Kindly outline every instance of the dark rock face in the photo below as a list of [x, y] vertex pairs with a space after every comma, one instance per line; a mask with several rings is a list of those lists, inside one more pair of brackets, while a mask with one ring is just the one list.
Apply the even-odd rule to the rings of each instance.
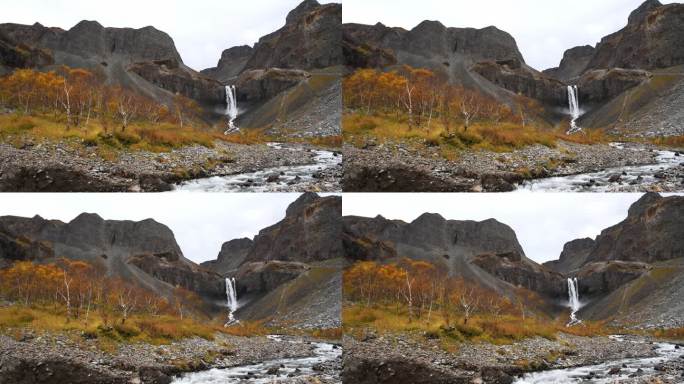
[[681, 43], [681, 38], [684, 34], [684, 4], [678, 3], [663, 5], [656, 0], [649, 0], [644, 3], [630, 15], [627, 26], [621, 30], [603, 38], [596, 48], [596, 53], [588, 65], [589, 69], [621, 68], [634, 69], [650, 69], [670, 67], [684, 63], [684, 47]]
[[253, 241], [248, 238], [243, 238], [241, 239], [235, 239], [224, 243], [218, 255], [217, 260], [208, 261], [201, 264], [204, 268], [225, 276], [229, 272], [237, 270], [244, 261], [249, 251], [253, 245]]
[[567, 290], [565, 280], [559, 273], [549, 270], [542, 266], [525, 262], [522, 259], [521, 255], [516, 253], [504, 253], [500, 254], [484, 254], [476, 256], [473, 260], [474, 264], [500, 279], [518, 287], [523, 287], [532, 291], [542, 293], [548, 296], [555, 297], [565, 297]]
[[251, 70], [243, 72], [239, 77], [236, 83], [236, 95], [239, 101], [260, 101], [267, 100], [288, 89], [291, 88], [310, 77], [306, 71], [291, 69], [281, 69], [273, 68], [266, 70]]
[[230, 48], [223, 51], [220, 59], [216, 67], [204, 69], [201, 73], [218, 81], [225, 83], [239, 75], [243, 70], [247, 62], [251, 57], [253, 53], [253, 48], [249, 46], [245, 45]]
[[301, 274], [307, 271], [309, 268], [306, 264], [297, 262], [270, 261], [268, 262], [262, 262], [246, 263], [241, 267], [236, 276], [238, 294], [261, 294], [269, 292], [281, 285], [296, 278]]
[[0, 260], [49, 260], [58, 256], [87, 261], [105, 268], [108, 274], [153, 288], [160, 294], [168, 293], [177, 285], [206, 296], [224, 297], [222, 279], [218, 275], [199, 269], [197, 265], [184, 258], [171, 230], [166, 226], [151, 219], [138, 222], [128, 221], [112, 221], [104, 220], [97, 215], [83, 213], [69, 223], [54, 220], [49, 221], [37, 216], [31, 219], [7, 216], [0, 218]]
[[572, 79], [579, 77], [584, 71], [595, 53], [594, 47], [588, 45], [576, 47], [566, 50], [560, 63], [559, 67], [544, 70], [543, 73], [556, 79], [567, 82]]
[[584, 73], [579, 79], [577, 83], [581, 102], [596, 103], [600, 103], [608, 101], [619, 95], [625, 91], [638, 85], [648, 80], [652, 76], [649, 72], [642, 70], [630, 70], [617, 68], [608, 70], [603, 69], [599, 70], [591, 70]]
[[294, 202], [288, 208], [284, 219], [272, 226], [261, 230], [254, 240], [254, 244], [246, 258], [246, 262], [268, 261], [275, 260], [305, 262], [322, 261], [342, 257], [341, 226], [341, 196], [320, 197], [314, 193], [305, 193]]
[[[517, 47], [515, 40], [509, 34], [494, 27], [489, 27], [481, 29], [465, 28], [448, 28], [436, 21], [424, 21], [410, 31], [399, 28], [391, 28], [379, 23], [375, 25], [349, 24], [343, 25], [343, 34], [344, 42], [350, 50], [353, 47], [361, 48], [361, 44], [372, 48], [386, 50], [388, 55], [392, 54], [399, 58], [400, 63], [411, 64], [408, 56], [418, 56], [428, 60], [437, 59], [440, 63], [454, 56], [471, 58], [473, 62], [487, 60], [501, 60], [514, 58], [524, 63], [524, 60]], [[347, 65], [355, 63], [347, 61]]]
[[550, 104], [562, 104], [567, 101], [567, 94], [566, 85], [558, 80], [549, 77], [524, 66], [516, 59], [492, 61], [481, 62], [474, 65], [472, 70], [497, 85], [503, 88], [518, 94], [522, 94], [528, 97], [543, 101]]
[[577, 274], [579, 291], [580, 295], [596, 296], [600, 296], [613, 291], [632, 280], [633, 280], [648, 272], [650, 268], [647, 263], [633, 262], [611, 261], [609, 262], [601, 262], [586, 264]]
[[41, 49], [36, 49], [22, 44], [18, 44], [12, 41], [0, 32], [0, 64], [10, 68], [25, 68], [40, 67], [53, 64], [54, 62], [54, 57], [48, 51]]
[[138, 62], [129, 66], [128, 70], [138, 75], [144, 79], [159, 87], [175, 94], [177, 93], [205, 104], [212, 104], [225, 100], [225, 91], [223, 87], [219, 82], [181, 67], [182, 63], [171, 59], [148, 62]]
[[684, 257], [684, 197], [679, 196], [663, 197], [655, 193], [647, 193], [630, 207], [628, 217], [620, 223], [612, 227], [603, 230], [596, 240], [596, 245], [587, 258], [588, 262], [619, 260], [650, 263]]
[[590, 238], [586, 238], [582, 239], [577, 239], [566, 243], [561, 253], [559, 260], [550, 261], [543, 264], [546, 267], [562, 274], [567, 274], [580, 268], [585, 264], [588, 256], [595, 246], [595, 241]]
[[257, 69], [272, 68], [307, 69], [323, 68], [342, 64], [341, 33], [342, 5], [333, 3], [321, 5], [316, 0], [306, 0], [289, 13], [286, 20], [286, 25], [277, 31], [261, 38], [254, 48], [253, 54], [246, 64], [244, 69]]

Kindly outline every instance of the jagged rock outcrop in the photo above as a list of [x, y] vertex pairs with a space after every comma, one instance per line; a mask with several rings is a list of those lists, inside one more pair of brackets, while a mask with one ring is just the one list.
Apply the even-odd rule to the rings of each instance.
[[222, 246], [217, 259], [201, 263], [201, 267], [223, 275], [236, 271], [244, 261], [253, 244], [252, 240], [248, 238], [244, 238], [240, 239], [236, 239], [225, 242]]
[[492, 275], [517, 287], [523, 287], [535, 292], [542, 293], [547, 296], [556, 297], [563, 297], [567, 291], [567, 287], [563, 278], [560, 274], [537, 264], [526, 262], [521, 254], [513, 253], [504, 253], [496, 254], [488, 253], [479, 255], [473, 258], [472, 262]]
[[226, 83], [240, 74], [244, 69], [246, 64], [253, 54], [253, 48], [247, 45], [232, 47], [223, 51], [220, 59], [216, 67], [208, 68], [201, 71], [202, 74], [217, 80], [223, 83]]
[[310, 74], [303, 70], [270, 68], [266, 70], [259, 69], [246, 71], [241, 74], [237, 80], [236, 85], [236, 95], [239, 101], [256, 101], [267, 100], [290, 88], [291, 88], [310, 77]]
[[567, 94], [566, 85], [560, 81], [533, 70], [517, 59], [511, 59], [507, 60], [491, 61], [480, 62], [472, 66], [472, 70], [498, 86], [518, 94], [522, 94], [528, 97], [536, 99], [548, 104], [558, 105], [567, 101]]
[[584, 266], [575, 274], [581, 283], [578, 286], [580, 295], [597, 296], [601, 296], [613, 291], [625, 284], [643, 275], [651, 269], [647, 263], [635, 262], [612, 261], [608, 262], [600, 262], [590, 263]]
[[245, 69], [285, 68], [292, 69], [302, 69], [306, 70], [341, 65], [343, 61], [340, 42], [341, 38], [342, 5], [337, 3], [321, 4], [314, 0], [304, 0], [301, 4], [290, 12], [287, 17], [285, 26], [274, 32], [261, 38], [255, 46], [252, 56], [245, 65]]
[[651, 74], [647, 71], [615, 68], [617, 69], [598, 69], [585, 72], [577, 81], [580, 100], [584, 103], [600, 103], [608, 101], [614, 98], [629, 89], [637, 86], [647, 81], [651, 78]]
[[335, 196], [321, 197], [314, 193], [305, 193], [288, 207], [285, 218], [272, 226], [261, 230], [254, 240], [254, 244], [246, 258], [246, 262], [253, 262], [277, 260], [302, 262], [306, 263], [334, 259], [343, 257], [340, 235], [341, 231], [341, 196]]
[[562, 274], [567, 274], [580, 268], [586, 263], [588, 255], [593, 249], [595, 245], [594, 239], [588, 238], [583, 238], [570, 241], [565, 244], [558, 260], [549, 261], [543, 264], [546, 267]]
[[281, 285], [296, 278], [311, 268], [304, 263], [296, 262], [274, 261], [267, 262], [256, 262], [246, 263], [242, 265], [236, 275], [238, 294], [263, 294], [272, 291]]
[[556, 79], [566, 82], [578, 77], [584, 72], [595, 53], [595, 48], [589, 45], [585, 45], [572, 48], [565, 51], [559, 67], [544, 70], [543, 73]]
[[137, 62], [130, 65], [127, 70], [136, 74], [157, 86], [175, 94], [180, 94], [205, 104], [210, 104], [223, 99], [226, 91], [215, 81], [206, 77], [198, 75], [196, 72], [186, 70], [181, 63], [173, 59], [167, 60], [159, 60], [151, 62]]
[[619, 260], [651, 263], [684, 257], [684, 198], [680, 196], [663, 197], [656, 193], [647, 193], [630, 207], [627, 218], [622, 222], [602, 231], [596, 240], [596, 245], [587, 258], [588, 262]]
[[681, 43], [681, 38], [684, 34], [684, 4], [675, 3], [663, 5], [658, 0], [648, 0], [630, 14], [627, 26], [619, 31], [604, 37], [596, 47], [596, 52], [586, 68], [591, 69], [622, 68], [635, 69], [647, 69], [664, 68], [684, 64], [684, 47]]
[[9, 261], [21, 260], [46, 261], [62, 257], [87, 261], [104, 268], [109, 275], [125, 279], [161, 294], [169, 294], [177, 285], [198, 293], [205, 297], [224, 297], [223, 282], [219, 275], [203, 270], [184, 257], [170, 229], [164, 225], [150, 219], [138, 222], [105, 220], [95, 214], [83, 213], [67, 224], [56, 220], [46, 220], [38, 216], [26, 218], [8, 216], [0, 217], [0, 260]]
[[[120, 85], [134, 90], [160, 101], [168, 101], [176, 92], [205, 104], [222, 103], [224, 99], [221, 84], [216, 81], [198, 73], [184, 65], [172, 39], [169, 35], [150, 26], [138, 29], [126, 28], [105, 28], [97, 22], [83, 20], [67, 31], [57, 28], [49, 28], [37, 23], [33, 25], [7, 24], [0, 24], [0, 34], [16, 48], [27, 47], [34, 58], [24, 62], [24, 67], [51, 69], [53, 65], [63, 65], [90, 70], [104, 76], [107, 82]], [[12, 56], [0, 55], [0, 65], [10, 66], [16, 60]]]

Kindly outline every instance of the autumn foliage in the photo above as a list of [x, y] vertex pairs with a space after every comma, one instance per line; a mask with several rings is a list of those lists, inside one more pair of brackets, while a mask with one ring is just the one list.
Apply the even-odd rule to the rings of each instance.
[[178, 287], [170, 300], [129, 282], [116, 278], [106, 276], [103, 270], [87, 262], [64, 259], [60, 259], [54, 263], [47, 264], [19, 261], [6, 269], [0, 270], [0, 297], [27, 307], [43, 307], [52, 308], [65, 315], [67, 320], [81, 321], [86, 325], [94, 314], [106, 325], [123, 324], [134, 315], [156, 316], [167, 315], [183, 318], [200, 312], [201, 301], [195, 294]]
[[451, 325], [453, 320], [458, 317], [465, 325], [474, 314], [483, 313], [497, 315], [518, 313], [518, 308], [509, 299], [479, 285], [459, 277], [449, 277], [445, 271], [428, 262], [404, 259], [397, 263], [381, 264], [370, 261], [358, 262], [344, 272], [344, 287], [345, 299], [368, 306], [381, 306], [395, 309], [397, 313], [406, 313], [409, 322], [425, 318], [428, 323], [433, 315], [439, 314], [447, 325]]
[[0, 79], [0, 105], [19, 110], [26, 114], [49, 114], [62, 117], [67, 129], [86, 125], [93, 119], [115, 123], [119, 130], [124, 131], [133, 121], [157, 124], [163, 122], [170, 122], [182, 126], [186, 121], [197, 120], [200, 110], [196, 103], [184, 97], [176, 96], [170, 106], [158, 103], [151, 99], [122, 87], [107, 85], [100, 76], [88, 70], [63, 66], [56, 71], [44, 72], [27, 69], [20, 69]]
[[474, 122], [485, 121], [495, 124], [504, 121], [519, 121], [520, 117], [509, 107], [478, 91], [452, 84], [432, 71], [405, 66], [399, 71], [384, 72], [372, 69], [359, 69], [344, 80], [344, 103], [347, 108], [362, 110], [367, 114], [374, 112], [406, 114], [409, 128], [418, 128], [423, 127], [428, 130], [438, 120], [450, 133], [458, 124], [466, 131]]

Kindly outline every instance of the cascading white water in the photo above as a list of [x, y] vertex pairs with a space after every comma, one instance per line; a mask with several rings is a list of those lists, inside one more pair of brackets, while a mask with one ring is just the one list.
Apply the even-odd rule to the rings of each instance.
[[237, 117], [239, 112], [237, 106], [236, 89], [234, 85], [225, 86], [226, 100], [226, 115], [228, 118], [228, 129], [224, 133], [226, 134], [236, 132], [240, 130], [234, 123]]
[[580, 308], [579, 294], [578, 287], [578, 282], [577, 278], [567, 278], [568, 290], [568, 305], [571, 310], [570, 319], [566, 326], [571, 326], [577, 324], [582, 321], [577, 318], [576, 314]]
[[569, 109], [571, 117], [570, 128], [567, 132], [567, 134], [572, 134], [578, 132], [582, 130], [582, 128], [578, 126], [576, 122], [581, 114], [579, 106], [578, 93], [578, 89], [576, 85], [567, 86], [569, 105]]
[[228, 311], [228, 320], [225, 325], [225, 327], [237, 321], [234, 316], [234, 312], [238, 309], [237, 295], [236, 290], [236, 283], [235, 278], [225, 278], [226, 288], [226, 292]]

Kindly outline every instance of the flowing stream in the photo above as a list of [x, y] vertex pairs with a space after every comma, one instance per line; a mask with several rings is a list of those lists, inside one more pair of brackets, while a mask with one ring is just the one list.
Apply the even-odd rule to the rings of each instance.
[[[656, 357], [638, 358], [629, 358], [592, 365], [530, 373], [515, 381], [514, 384], [535, 384], [550, 383], [563, 384], [586, 383], [604, 384], [631, 380], [640, 376], [652, 376], [656, 374], [656, 365], [680, 359], [684, 356], [684, 348], [677, 349], [676, 345], [668, 343], [654, 343]], [[644, 341], [629, 341], [620, 336], [611, 336], [612, 339], [626, 343], [631, 342], [635, 343]], [[670, 377], [677, 382], [681, 382], [681, 377]], [[661, 372], [657, 373], [662, 378], [668, 374]], [[651, 381], [655, 383], [663, 381]]]
[[[259, 192], [301, 190], [301, 186], [317, 181], [315, 176], [318, 172], [338, 166], [342, 161], [342, 156], [336, 156], [332, 151], [315, 150], [314, 164], [274, 167], [252, 172], [223, 176], [217, 176], [186, 181], [176, 186], [175, 191], [235, 192]], [[268, 143], [271, 147], [282, 150], [305, 150], [301, 148], [283, 148], [281, 144], [275, 143]]]
[[[337, 374], [321, 372], [314, 367], [321, 364], [332, 363], [341, 357], [341, 349], [332, 344], [319, 342], [312, 343], [314, 347], [313, 356], [300, 358], [288, 358], [273, 360], [255, 364], [222, 369], [212, 369], [207, 371], [185, 374], [171, 383], [176, 384], [223, 384], [244, 383], [261, 384], [285, 382], [289, 378], [311, 375], [322, 377], [331, 382], [341, 382]], [[297, 343], [303, 341], [285, 341], [281, 336], [267, 336], [276, 341]], [[273, 373], [276, 367], [278, 372]]]
[[[628, 192], [631, 186], [635, 191], [640, 187], [653, 185], [662, 181], [655, 176], [660, 172], [684, 165], [684, 156], [677, 156], [676, 152], [658, 149], [655, 164], [628, 166], [609, 168], [600, 171], [566, 176], [551, 177], [526, 181], [518, 186], [518, 191], [578, 192], [604, 192], [619, 191], [626, 188]], [[624, 150], [644, 150], [625, 148], [621, 143], [611, 143], [612, 147]]]

